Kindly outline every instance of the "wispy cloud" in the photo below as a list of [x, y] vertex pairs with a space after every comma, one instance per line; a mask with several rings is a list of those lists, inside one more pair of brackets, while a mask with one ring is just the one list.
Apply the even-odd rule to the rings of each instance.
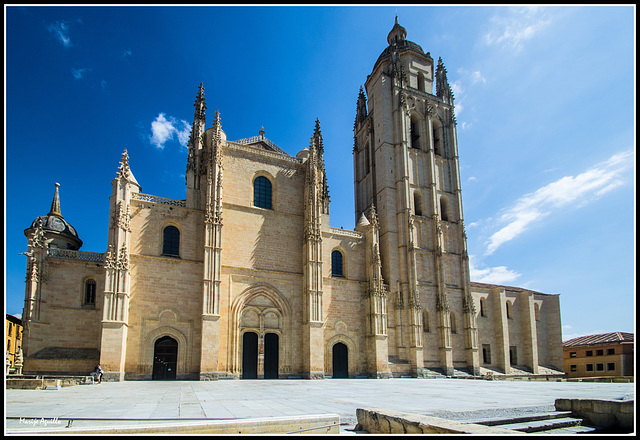
[[505, 266], [488, 267], [480, 268], [476, 267], [477, 262], [475, 256], [470, 256], [470, 260], [469, 267], [471, 280], [477, 282], [493, 284], [504, 284], [509, 285], [516, 281], [521, 275], [515, 271], [509, 269]]
[[614, 155], [607, 160], [596, 165], [584, 172], [576, 176], [566, 176], [540, 188], [534, 192], [526, 195], [517, 200], [513, 206], [505, 210], [498, 220], [499, 224], [504, 225], [489, 237], [488, 243], [485, 255], [490, 255], [505, 243], [514, 239], [533, 225], [556, 210], [568, 206], [581, 207], [591, 202], [624, 183], [622, 175], [625, 171], [633, 166], [633, 151], [629, 150]]
[[522, 50], [526, 41], [529, 40], [549, 26], [552, 21], [549, 17], [546, 9], [536, 6], [527, 6], [523, 7], [502, 8], [499, 10], [508, 12], [495, 15], [490, 19], [491, 27], [483, 36], [483, 42], [487, 45], [511, 49], [518, 51]]
[[127, 58], [132, 56], [132, 51], [130, 50], [124, 50], [121, 55], [123, 59], [124, 58]]
[[160, 113], [151, 124], [151, 133], [150, 140], [153, 145], [160, 149], [164, 149], [166, 141], [173, 140], [176, 136], [179, 143], [184, 147], [186, 147], [189, 137], [191, 127], [187, 121], [183, 120], [178, 121], [177, 119], [170, 116], [167, 120], [165, 113]]
[[92, 69], [90, 68], [81, 68], [77, 69], [75, 68], [71, 68], [71, 70], [72, 74], [75, 79], [84, 79], [85, 74]]
[[63, 21], [56, 21], [56, 22], [48, 25], [47, 27], [48, 31], [54, 35], [66, 48], [72, 46], [69, 34], [69, 27], [67, 23]]

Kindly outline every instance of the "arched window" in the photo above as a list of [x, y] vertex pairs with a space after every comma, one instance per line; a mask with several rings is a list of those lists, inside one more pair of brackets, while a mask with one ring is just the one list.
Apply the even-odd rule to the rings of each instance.
[[180, 234], [179, 230], [174, 226], [167, 226], [163, 232], [163, 250], [162, 254], [168, 256], [179, 256]]
[[272, 209], [272, 186], [271, 181], [267, 178], [263, 176], [258, 176], [254, 181], [254, 206], [266, 209]]
[[338, 250], [334, 250], [331, 255], [332, 269], [332, 277], [344, 277], [343, 264], [343, 257], [342, 253]]
[[423, 215], [422, 208], [422, 197], [420, 193], [416, 191], [415, 193], [414, 191], [414, 214], [418, 216], [422, 216]]
[[480, 316], [486, 317], [487, 316], [486, 305], [486, 297], [485, 299], [484, 297], [480, 299]]
[[448, 210], [448, 204], [447, 200], [443, 197], [441, 197], [440, 200], [440, 208], [441, 220], [446, 221], [450, 220], [449, 219]]
[[84, 305], [95, 305], [96, 297], [96, 281], [92, 279], [88, 279], [85, 283], [84, 296]]

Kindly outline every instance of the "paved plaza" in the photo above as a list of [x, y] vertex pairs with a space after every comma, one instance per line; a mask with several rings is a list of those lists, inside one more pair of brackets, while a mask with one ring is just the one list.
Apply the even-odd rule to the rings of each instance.
[[[485, 411], [541, 409], [552, 410], [556, 398], [635, 399], [635, 387], [632, 383], [488, 381], [444, 378], [432, 379], [395, 378], [389, 379], [263, 380], [179, 381], [129, 381], [75, 386], [58, 389], [36, 390], [5, 390], [6, 417], [22, 417], [23, 421], [6, 419], [5, 429], [7, 433], [51, 427], [60, 428], [66, 426], [67, 420], [55, 422], [56, 418], [92, 418], [121, 420], [74, 420], [73, 427], [125, 426], [131, 424], [150, 423], [149, 419], [217, 419], [274, 417], [323, 414], [331, 413], [340, 415], [340, 421], [348, 423], [341, 430], [352, 430], [356, 423], [356, 409], [374, 407], [436, 416], [479, 413]], [[125, 419], [143, 419], [138, 421]]]

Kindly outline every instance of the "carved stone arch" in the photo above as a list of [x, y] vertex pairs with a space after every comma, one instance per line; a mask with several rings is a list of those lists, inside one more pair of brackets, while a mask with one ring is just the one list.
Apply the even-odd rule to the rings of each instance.
[[[356, 373], [358, 365], [358, 356], [357, 345], [350, 337], [343, 333], [335, 335], [327, 341], [325, 349], [325, 374], [329, 374], [333, 375], [333, 346], [338, 343], [346, 345], [348, 352], [348, 370], [350, 375]], [[340, 327], [340, 323], [344, 323], [340, 320], [333, 326], [337, 329]]]
[[[292, 310], [289, 303], [275, 287], [267, 283], [256, 283], [246, 289], [233, 300], [230, 308], [228, 352], [229, 363], [227, 367], [228, 371], [235, 376], [239, 376], [241, 369], [242, 353], [241, 349], [242, 343], [242, 334], [246, 331], [257, 331], [259, 337], [264, 337], [264, 333], [276, 333], [279, 338], [279, 348], [280, 370], [284, 373], [290, 372], [291, 367], [291, 354], [288, 348], [290, 335], [292, 334]], [[260, 328], [242, 326], [242, 318], [246, 310], [254, 311], [261, 318]], [[272, 313], [278, 317], [278, 327], [264, 326], [264, 317]], [[266, 298], [271, 304], [251, 304], [253, 299], [260, 303], [260, 296]]]
[[[156, 341], [163, 337], [168, 336], [176, 340], [178, 345], [176, 372], [177, 379], [182, 375], [188, 375], [189, 357], [190, 349], [187, 344], [188, 340], [185, 334], [173, 327], [165, 325], [157, 328], [147, 334], [144, 339], [143, 344], [143, 363], [142, 367], [143, 372], [150, 375], [153, 370], [153, 359]], [[159, 315], [168, 310], [164, 309]]]

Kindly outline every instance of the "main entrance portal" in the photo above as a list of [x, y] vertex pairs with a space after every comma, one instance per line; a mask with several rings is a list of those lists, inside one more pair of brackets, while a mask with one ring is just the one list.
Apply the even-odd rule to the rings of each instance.
[[279, 353], [279, 338], [277, 334], [273, 333], [266, 333], [262, 347], [257, 333], [253, 332], [245, 332], [243, 335], [242, 358], [242, 379], [258, 379], [256, 378], [274, 379], [278, 379]]
[[177, 355], [178, 345], [177, 341], [170, 337], [166, 336], [161, 338], [156, 341], [154, 349], [154, 359], [152, 379], [155, 380], [175, 380], [176, 378]]

